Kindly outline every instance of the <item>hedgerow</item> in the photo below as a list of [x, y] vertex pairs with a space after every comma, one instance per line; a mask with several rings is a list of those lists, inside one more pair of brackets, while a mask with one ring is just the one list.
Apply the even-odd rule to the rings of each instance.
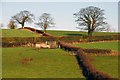
[[[19, 42], [19, 44], [26, 43], [26, 44], [29, 43], [43, 42], [50, 41], [56, 41], [56, 42], [60, 41], [64, 41], [66, 43], [72, 43], [79, 42], [77, 43], [84, 42], [91, 42], [109, 40], [119, 40], [120, 38], [119, 39], [120, 35], [116, 35], [106, 36], [93, 36], [89, 38], [86, 36], [69, 36], [59, 37], [55, 37], [47, 33], [45, 35], [44, 33], [42, 34], [47, 36], [39, 37], [2, 37], [2, 43], [5, 48], [5, 44], [12, 45], [13, 42], [15, 44], [16, 42], [16, 46]], [[84, 50], [87, 51], [89, 54], [89, 50]], [[108, 52], [111, 50], [108, 50], [106, 51], [105, 52], [109, 51]], [[41, 30], [40, 33], [42, 33]], [[100, 51], [98, 50], [97, 50], [98, 52]], [[94, 51], [96, 52], [95, 49]], [[7, 48], [7, 45], [6, 46]]]
[[77, 56], [78, 63], [82, 69], [83, 74], [86, 78], [88, 80], [111, 80], [111, 78], [108, 74], [101, 72], [97, 70], [96, 69], [92, 64], [90, 60], [90, 55], [89, 57], [86, 55], [85, 55], [83, 50], [81, 49], [80, 48], [77, 52], [76, 58]]
[[18, 47], [16, 46], [21, 46], [25, 45], [29, 43], [34, 44], [38, 42], [42, 42], [51, 41], [58, 41], [58, 38], [49, 36], [45, 36], [47, 37], [11, 37], [13, 38], [9, 37], [3, 37], [2, 40], [2, 47], [14, 47], [12, 46], [16, 47], [14, 46]]
[[74, 46], [70, 44], [65, 44], [67, 43], [60, 41], [62, 42], [58, 42], [59, 47], [66, 50], [71, 51], [77, 51], [78, 49], [82, 49], [85, 53], [92, 54], [111, 54], [112, 50], [111, 52], [111, 49], [87, 49], [81, 48], [77, 46]]
[[93, 54], [109, 54], [113, 51], [110, 49], [84, 49], [82, 50], [86, 53]]

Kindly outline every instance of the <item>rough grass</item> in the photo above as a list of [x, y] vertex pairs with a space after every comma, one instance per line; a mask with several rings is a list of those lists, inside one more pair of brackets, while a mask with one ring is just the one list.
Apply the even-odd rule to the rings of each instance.
[[34, 36], [39, 37], [39, 34], [35, 34], [32, 32], [25, 30], [11, 29], [2, 29], [2, 37], [36, 37]]
[[93, 63], [93, 64], [96, 68], [98, 70], [106, 73], [112, 77], [113, 78], [118, 78], [118, 56], [92, 56], [93, 60], [94, 59], [92, 63]]
[[[2, 54], [3, 60], [3, 78], [84, 78], [80, 69], [74, 56], [69, 56], [67, 52], [60, 49], [41, 49], [37, 50], [34, 48], [27, 48], [20, 47], [16, 48], [3, 48], [3, 56]], [[28, 64], [21, 64], [20, 61], [22, 58], [26, 58], [27, 57], [31, 57], [34, 59]]]
[[118, 49], [118, 47], [119, 43], [117, 42], [116, 42], [112, 41], [114, 42], [100, 42], [88, 43], [76, 44], [76, 46], [79, 46], [83, 48], [93, 48], [106, 49], [111, 49], [115, 51], [120, 51], [120, 49]]

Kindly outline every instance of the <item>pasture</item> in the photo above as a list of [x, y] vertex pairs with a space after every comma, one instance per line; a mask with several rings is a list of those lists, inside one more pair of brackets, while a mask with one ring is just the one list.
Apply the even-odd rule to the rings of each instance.
[[33, 32], [25, 30], [11, 29], [2, 29], [2, 37], [39, 37], [39, 34], [34, 34]]
[[[64, 31], [60, 30], [62, 31], [58, 30], [47, 30], [47, 33], [49, 33], [55, 36], [87, 36], [88, 35], [87, 32], [77, 31]], [[114, 32], [93, 32], [93, 36], [97, 36], [110, 35], [115, 35], [119, 33]]]
[[[36, 36], [37, 37], [41, 36], [39, 34], [35, 34], [32, 32], [27, 30], [23, 30], [13, 29], [14, 30], [10, 29], [2, 29], [2, 37], [35, 37]], [[47, 33], [49, 33], [53, 35], [54, 36], [87, 36], [87, 32], [73, 31], [67, 31], [53, 30], [47, 30]], [[95, 32], [94, 31], [93, 36], [95, 35], [96, 36], [109, 35], [114, 35], [119, 33], [113, 32]]]
[[[120, 56], [107, 56], [103, 55], [105, 56], [100, 55], [94, 56], [96, 55], [91, 55], [92, 59], [93, 59], [92, 63], [96, 68], [98, 70], [104, 72], [108, 74], [114, 78], [118, 78], [118, 57]], [[120, 51], [118, 48], [119, 44], [118, 42], [113, 41], [111, 42], [97, 42], [89, 43], [75, 44], [77, 46], [84, 48], [91, 48], [106, 49], [112, 49], [114, 51]]]
[[113, 42], [99, 42], [87, 43], [75, 44], [77, 46], [84, 48], [92, 48], [105, 49], [112, 49], [114, 51], [120, 51], [120, 49], [118, 49], [119, 43], [120, 42], [111, 41]]
[[111, 76], [113, 77], [111, 78], [118, 78], [118, 56], [92, 56], [93, 60], [92, 64], [96, 67], [97, 70], [104, 72]]
[[[2, 57], [3, 61], [3, 78], [34, 78], [84, 78], [83, 74], [82, 76], [82, 71], [80, 69], [74, 56], [69, 56], [67, 52], [60, 49], [43, 49], [27, 48], [19, 47], [17, 48], [4, 48], [2, 49], [3, 51]], [[32, 58], [33, 60], [27, 63], [23, 64], [21, 62], [22, 58], [23, 59], [25, 58]]]
[[[73, 56], [68, 55], [68, 53], [67, 52], [60, 49], [42, 49], [28, 48], [18, 47], [16, 48], [3, 48], [3, 55], [2, 53], [3, 61], [3, 78], [37, 78], [84, 78], [83, 74], [82, 76], [82, 71], [79, 67], [77, 63], [76, 58]], [[93, 64], [97, 69], [98, 70], [102, 71], [110, 75], [111, 77], [116, 78], [118, 77], [118, 57], [116, 56], [96, 56], [92, 55], [93, 60], [92, 62]], [[21, 60], [27, 58], [32, 58], [32, 61], [29, 62], [24, 64], [21, 63]]]
[[[77, 63], [76, 57], [68, 55], [68, 52], [64, 51], [60, 49], [39, 49], [28, 47], [15, 47], [13, 48], [2, 48], [2, 54], [0, 54], [2, 57], [2, 63], [3, 61], [2, 68], [3, 73], [2, 76], [4, 78], [84, 78], [83, 74], [82, 76], [82, 71]], [[91, 56], [93, 59], [92, 63], [97, 69], [98, 70], [106, 73], [110, 75], [111, 77], [116, 78], [118, 77], [118, 56], [106, 56], [98, 55], [100, 56], [91, 55]], [[119, 51], [120, 53], [120, 49], [118, 49], [119, 42], [112, 41], [110, 42], [98, 42], [88, 43], [74, 44], [77, 46], [84, 48], [90, 48], [107, 49], [111, 49], [114, 51]], [[35, 34], [32, 32], [25, 30], [4, 30], [6, 29], [2, 30], [2, 37], [39, 37], [39, 34]], [[55, 36], [86, 36], [87, 34], [86, 32], [74, 31], [63, 31], [51, 30], [47, 30], [47, 33], [49, 33]], [[113, 35], [118, 33], [106, 32], [95, 32], [92, 34], [96, 36], [107, 35]]]

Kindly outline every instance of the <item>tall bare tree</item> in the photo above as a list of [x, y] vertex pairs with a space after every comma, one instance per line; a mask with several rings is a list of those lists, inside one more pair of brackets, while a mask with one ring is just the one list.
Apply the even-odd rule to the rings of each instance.
[[17, 27], [15, 22], [11, 20], [10, 21], [8, 25], [9, 28], [11, 29], [15, 29]]
[[29, 22], [29, 23], [33, 21], [34, 19], [34, 15], [29, 12], [30, 11], [25, 10], [24, 11], [20, 11], [20, 13], [18, 13], [14, 16], [12, 18], [13, 21], [21, 25], [22, 27], [23, 28], [24, 28], [25, 22]]
[[101, 30], [101, 31], [106, 29], [108, 27], [104, 26], [108, 24], [107, 23], [105, 20], [106, 18], [104, 16], [104, 10], [100, 8], [92, 6], [88, 6], [90, 7], [83, 8], [78, 12], [74, 14], [76, 19], [75, 22], [77, 22], [79, 26], [82, 26], [78, 29], [87, 30], [88, 30], [88, 35], [91, 36], [92, 36], [92, 33], [96, 30]]
[[43, 13], [39, 18], [38, 24], [37, 22], [36, 24], [41, 27], [44, 31], [44, 33], [46, 33], [46, 29], [49, 28], [54, 27], [54, 23], [55, 24], [53, 19], [49, 13]]

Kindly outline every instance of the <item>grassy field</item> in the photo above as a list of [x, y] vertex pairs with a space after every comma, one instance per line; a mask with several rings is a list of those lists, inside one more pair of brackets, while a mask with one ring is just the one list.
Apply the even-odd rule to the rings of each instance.
[[[3, 29], [2, 32], [2, 36], [5, 37], [31, 37], [38, 36], [36, 37], [40, 36], [38, 34], [36, 35], [33, 33], [29, 31], [25, 30], [16, 30], [18, 29], [14, 30], [8, 29]], [[47, 33], [49, 33], [55, 36], [82, 36], [87, 35], [87, 32], [73, 31], [65, 31], [51, 30], [47, 30]], [[108, 32], [95, 32], [92, 34], [97, 36], [104, 35], [111, 35], [116, 34], [118, 33]]]
[[29, 31], [25, 30], [20, 30], [14, 29], [16, 30], [12, 29], [3, 29], [2, 32], [2, 37], [35, 37], [33, 36], [39, 37], [39, 34], [35, 34]]
[[76, 46], [79, 46], [83, 48], [93, 48], [106, 49], [111, 49], [115, 51], [120, 51], [120, 49], [118, 49], [118, 45], [120, 45], [118, 42], [96, 42], [92, 43], [88, 43], [76, 44]]
[[[47, 30], [47, 33], [49, 33], [55, 36], [82, 36], [87, 35], [87, 32], [73, 31], [66, 31], [52, 30]], [[118, 33], [112, 32], [95, 32], [92, 34], [97, 36], [106, 35], [113, 35]]]
[[[82, 72], [78, 65], [76, 60], [74, 56], [69, 56], [67, 52], [60, 49], [38, 49], [40, 50], [33, 48], [27, 48], [19, 47], [17, 48], [4, 48], [2, 49], [3, 51], [2, 57], [3, 61], [3, 73], [2, 77], [5, 78], [84, 78], [84, 75], [83, 77]], [[117, 78], [118, 76], [118, 57], [116, 56], [93, 56], [95, 55], [91, 56], [93, 59], [93, 65], [98, 69], [96, 70], [102, 71], [108, 74], [114, 78]], [[27, 64], [22, 64], [20, 61], [24, 58], [29, 58], [29, 57], [33, 58], [33, 60]]]
[[98, 70], [106, 73], [114, 78], [118, 78], [118, 56], [92, 56], [93, 60], [94, 59], [92, 63], [93, 63], [93, 64], [96, 68]]
[[[64, 51], [60, 49], [41, 49], [37, 50], [34, 48], [27, 48], [20, 47], [16, 48], [4, 48], [2, 49], [3, 51], [2, 57], [3, 61], [3, 78], [12, 78], [10, 77], [19, 78], [29, 78], [27, 77], [34, 78], [84, 78], [80, 69], [74, 56], [69, 56], [66, 51]], [[22, 58], [28, 58], [26, 57], [31, 57], [34, 59], [28, 64], [23, 64], [20, 62]]]
[[[108, 74], [114, 78], [118, 78], [118, 56], [96, 56], [92, 55], [93, 61], [94, 62], [92, 62], [94, 66], [95, 66], [97, 70], [104, 72]], [[84, 48], [92, 48], [107, 49], [111, 49], [115, 51], [120, 51], [118, 48], [119, 43], [117, 42], [96, 42], [92, 43], [88, 43], [76, 44], [76, 45], [81, 47]]]

